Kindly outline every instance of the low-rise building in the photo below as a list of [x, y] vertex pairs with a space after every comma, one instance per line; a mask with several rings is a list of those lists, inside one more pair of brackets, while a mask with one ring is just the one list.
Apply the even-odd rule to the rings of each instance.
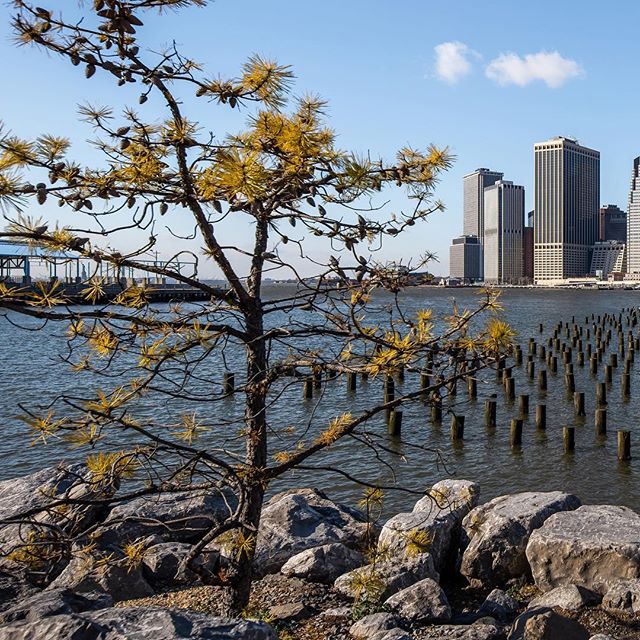
[[450, 249], [450, 277], [461, 280], [462, 282], [469, 283], [481, 280], [481, 267], [482, 246], [477, 235], [464, 235], [453, 239]]
[[600, 279], [607, 279], [610, 273], [624, 273], [626, 270], [626, 244], [613, 240], [595, 243], [593, 250], [590, 273]]

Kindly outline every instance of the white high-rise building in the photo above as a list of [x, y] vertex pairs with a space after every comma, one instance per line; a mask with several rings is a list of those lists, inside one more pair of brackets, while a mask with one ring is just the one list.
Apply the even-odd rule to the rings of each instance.
[[534, 219], [534, 281], [539, 282], [551, 282], [573, 277], [583, 277], [589, 273], [591, 253], [598, 238], [598, 223], [600, 203], [600, 153], [580, 145], [574, 140], [563, 137], [557, 137], [544, 142], [536, 143], [534, 147], [535, 168]]
[[498, 284], [516, 284], [522, 281], [523, 274], [523, 237], [525, 204], [524, 187], [509, 181], [500, 180], [484, 189], [484, 282]]
[[502, 179], [504, 174], [484, 168], [480, 168], [463, 177], [464, 190], [463, 195], [463, 210], [464, 214], [463, 231], [464, 235], [476, 235], [482, 244], [484, 233], [484, 189], [489, 186]]
[[628, 207], [627, 222], [627, 273], [640, 273], [640, 156], [634, 159]]

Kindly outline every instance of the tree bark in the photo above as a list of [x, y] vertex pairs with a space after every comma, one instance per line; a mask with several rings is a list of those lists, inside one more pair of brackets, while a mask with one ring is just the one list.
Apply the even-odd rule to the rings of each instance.
[[245, 504], [241, 517], [242, 526], [239, 532], [244, 539], [253, 541], [235, 559], [235, 569], [230, 590], [228, 607], [231, 613], [236, 615], [248, 606], [253, 576], [253, 558], [266, 487], [263, 472], [267, 464], [266, 398], [268, 387], [266, 383], [267, 369], [266, 343], [261, 339], [263, 332], [263, 315], [260, 300], [255, 300], [253, 309], [247, 315], [247, 332], [251, 337], [246, 345], [247, 377], [245, 396], [245, 415], [244, 426], [247, 431], [245, 460], [246, 484]]

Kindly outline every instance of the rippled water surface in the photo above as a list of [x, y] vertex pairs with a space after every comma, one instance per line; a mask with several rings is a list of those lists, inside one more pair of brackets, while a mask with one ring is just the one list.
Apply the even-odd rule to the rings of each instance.
[[[517, 406], [505, 400], [501, 387], [496, 387], [494, 374], [487, 375], [479, 382], [477, 400], [470, 400], [462, 387], [456, 399], [456, 411], [466, 416], [464, 445], [451, 446], [448, 417], [440, 427], [430, 424], [428, 409], [419, 402], [404, 408], [403, 432], [409, 438], [441, 453], [447, 469], [436, 463], [436, 454], [418, 453], [408, 445], [384, 439], [385, 445], [406, 455], [402, 458], [385, 457], [393, 462], [398, 483], [419, 491], [447, 474], [479, 481], [484, 499], [513, 491], [562, 489], [577, 493], [584, 502], [614, 502], [640, 509], [640, 393], [640, 356], [632, 373], [632, 398], [623, 401], [620, 391], [621, 366], [615, 371], [608, 404], [609, 436], [599, 440], [594, 434], [595, 383], [604, 379], [604, 366], [594, 378], [587, 367], [579, 367], [574, 359], [576, 389], [586, 393], [586, 418], [575, 418], [572, 400], [566, 394], [561, 361], [556, 375], [549, 374], [548, 392], [538, 392], [536, 380], [528, 381], [525, 368], [514, 368], [517, 393], [530, 393], [531, 415], [524, 425], [523, 447], [514, 453], [509, 445], [509, 423], [517, 414]], [[68, 392], [82, 397], [95, 382], [73, 373], [58, 357], [66, 348], [62, 327], [46, 327], [41, 333], [19, 329], [0, 317], [0, 480], [25, 474], [49, 465], [87, 455], [58, 442], [31, 446], [32, 437], [26, 426], [15, 417], [20, 413], [19, 402], [29, 407]], [[503, 291], [504, 316], [517, 332], [526, 358], [528, 337], [539, 339], [538, 324], [545, 323], [544, 339], [558, 321], [582, 321], [591, 314], [618, 313], [622, 307], [640, 306], [640, 291], [571, 291], [515, 289]], [[286, 392], [270, 416], [271, 425], [300, 427], [311, 419], [325, 422], [328, 417], [363, 407], [382, 398], [382, 384], [380, 380], [360, 381], [356, 395], [347, 392], [344, 378], [328, 384], [318, 403], [302, 401], [299, 386]], [[335, 466], [363, 480], [390, 483], [394, 480], [369, 451], [351, 441], [336, 446], [312, 464], [319, 466]], [[431, 306], [440, 317], [450, 311], [454, 300], [460, 307], [477, 305], [476, 290], [430, 289], [409, 290], [402, 295], [402, 307], [409, 313]], [[362, 491], [346, 478], [317, 471], [299, 471], [272, 489], [313, 484], [325, 489], [331, 496], [355, 504]], [[167, 420], [194, 408], [179, 399], [149, 400], [138, 408], [141, 414]], [[197, 408], [199, 412], [208, 412], [208, 419], [223, 422], [241, 414], [240, 398]], [[629, 462], [619, 463], [616, 458], [616, 429], [631, 429], [632, 451], [639, 455]], [[498, 392], [498, 426], [492, 434], [485, 429], [483, 413], [484, 399]], [[532, 418], [536, 403], [546, 402], [548, 415], [547, 432], [537, 432]], [[563, 454], [562, 426], [576, 426], [576, 452], [572, 455]], [[408, 508], [417, 498], [400, 493], [388, 492], [388, 509]], [[386, 432], [382, 417], [368, 427], [382, 436]], [[417, 374], [408, 374], [403, 387], [417, 389]], [[227, 365], [240, 371], [240, 362], [233, 355]], [[211, 363], [222, 378], [223, 364]], [[545, 364], [536, 357], [536, 369]], [[277, 321], [287, 323], [285, 315]]]

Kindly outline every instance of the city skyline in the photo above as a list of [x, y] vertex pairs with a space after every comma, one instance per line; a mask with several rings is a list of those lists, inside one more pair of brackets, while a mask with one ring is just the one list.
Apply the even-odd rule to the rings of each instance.
[[[525, 187], [527, 211], [533, 206], [533, 159], [529, 151], [534, 142], [556, 135], [571, 136], [602, 153], [602, 202], [626, 207], [631, 162], [640, 152], [640, 141], [634, 127], [637, 89], [628, 83], [619, 61], [634, 58], [635, 27], [640, 17], [639, 3], [621, 0], [616, 11], [593, 11], [575, 2], [558, 3], [545, 0], [529, 6], [498, 0], [483, 3], [455, 2], [435, 6], [411, 1], [394, 12], [384, 3], [355, 1], [346, 5], [330, 1], [320, 14], [304, 3], [282, 2], [282, 12], [260, 4], [252, 5], [256, 18], [246, 22], [243, 4], [222, 0], [202, 9], [191, 9], [171, 16], [176, 40], [208, 69], [235, 76], [250, 53], [254, 51], [292, 66], [297, 78], [294, 94], [317, 93], [328, 102], [329, 117], [343, 147], [390, 158], [404, 143], [423, 148], [430, 142], [449, 146], [458, 159], [437, 187], [436, 194], [448, 209], [436, 214], [406, 241], [390, 242], [379, 257], [391, 260], [435, 250], [442, 262], [430, 265], [435, 273], [448, 274], [448, 247], [452, 236], [462, 231], [462, 177], [480, 166], [507, 172], [510, 180]], [[92, 132], [77, 121], [76, 106], [102, 90], [108, 82], [96, 77], [87, 85], [77, 69], [60, 69], [57, 59], [43, 57], [28, 47], [15, 48], [7, 37], [0, 39], [0, 52], [5, 63], [2, 73], [7, 85], [21, 87], [0, 114], [8, 127], [25, 136], [48, 131], [74, 134], [74, 151], [82, 158], [94, 158], [83, 143]], [[205, 129], [212, 128], [216, 134], [239, 130], [248, 112], [237, 113], [202, 105], [195, 111]], [[151, 14], [144, 28], [147, 39], [161, 44], [166, 38], [160, 18]], [[579, 34], [595, 30], [616, 35], [611, 47], [595, 48]], [[364, 54], [378, 40], [389, 43], [381, 58]], [[389, 206], [396, 210], [410, 207], [410, 201], [393, 195]], [[62, 104], [54, 114], [45, 104], [50, 93]], [[217, 24], [233, 25], [212, 37], [210, 33]], [[295, 28], [296, 24], [305, 24], [304, 36]], [[5, 19], [9, 10], [2, 4], [0, 14]], [[499, 123], [499, 130], [481, 123]], [[132, 93], [130, 103], [136, 105], [138, 96]], [[24, 83], [25, 76], [38, 80]]]

